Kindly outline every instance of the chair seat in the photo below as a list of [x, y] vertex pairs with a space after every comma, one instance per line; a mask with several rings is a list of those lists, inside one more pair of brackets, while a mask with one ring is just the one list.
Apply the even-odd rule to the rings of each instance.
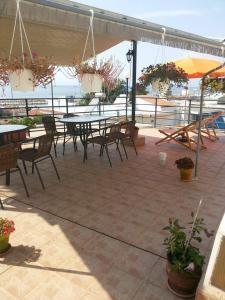
[[89, 138], [88, 141], [89, 143], [93, 143], [102, 145], [106, 143], [107, 142], [107, 138], [103, 136], [94, 136], [96, 137]]
[[32, 161], [36, 158], [38, 154], [38, 150], [33, 148], [27, 148], [29, 149], [25, 149], [20, 152], [19, 157], [19, 158], [23, 160]]

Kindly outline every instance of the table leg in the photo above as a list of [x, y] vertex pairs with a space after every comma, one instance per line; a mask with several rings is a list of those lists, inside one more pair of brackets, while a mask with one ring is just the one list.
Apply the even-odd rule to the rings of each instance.
[[9, 186], [10, 184], [10, 170], [6, 170], [6, 185]]
[[80, 124], [80, 130], [81, 134], [80, 135], [80, 139], [84, 149], [83, 162], [84, 164], [86, 159], [87, 161], [87, 144], [88, 132], [87, 134], [88, 128], [88, 124]]

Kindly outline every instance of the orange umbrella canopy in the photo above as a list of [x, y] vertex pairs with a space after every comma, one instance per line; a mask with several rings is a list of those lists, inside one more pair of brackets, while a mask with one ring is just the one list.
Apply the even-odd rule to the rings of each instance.
[[[181, 59], [180, 59], [173, 62], [177, 65], [176, 66], [181, 68], [188, 74], [188, 78], [200, 78], [206, 73], [210, 70], [217, 67], [222, 64], [222, 62], [214, 60], [212, 60], [204, 58], [197, 58], [188, 57]], [[225, 67], [224, 67], [219, 70], [211, 74], [210, 73], [210, 77], [221, 77], [225, 76]]]

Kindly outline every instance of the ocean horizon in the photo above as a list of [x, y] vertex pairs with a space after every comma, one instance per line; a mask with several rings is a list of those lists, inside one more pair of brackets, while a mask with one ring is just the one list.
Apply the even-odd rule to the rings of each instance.
[[[37, 86], [33, 92], [18, 92], [12, 91], [10, 87], [8, 86], [3, 90], [0, 93], [0, 99], [14, 99], [35, 98], [42, 98], [40, 99], [52, 98], [51, 85], [49, 85], [45, 87]], [[80, 88], [80, 86], [72, 85], [53, 85], [53, 94], [54, 98], [62, 98], [69, 97], [73, 96], [78, 98], [82, 96], [83, 94]]]

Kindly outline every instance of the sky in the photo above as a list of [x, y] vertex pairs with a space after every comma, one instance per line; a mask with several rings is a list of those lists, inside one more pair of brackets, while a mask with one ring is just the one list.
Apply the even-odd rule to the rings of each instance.
[[[225, 20], [224, 16], [225, 10], [225, 0], [189, 0], [187, 1], [177, 0], [95, 0], [81, 0], [77, 2], [97, 7], [134, 17], [139, 18], [156, 23], [167, 26], [197, 34], [207, 37], [223, 39], [225, 38]], [[202, 54], [185, 50], [166, 47], [163, 49], [159, 46], [148, 43], [142, 43], [138, 43], [137, 70], [138, 77], [139, 76], [143, 68], [151, 64], [160, 63], [177, 59], [185, 56], [206, 57], [217, 59], [217, 57]], [[126, 53], [130, 46], [130, 42], [124, 42], [100, 54], [100, 58], [107, 58], [113, 56], [124, 64], [124, 71], [121, 76], [124, 77], [127, 72], [129, 72], [129, 66], [126, 60]], [[74, 84], [74, 82], [65, 78], [62, 74], [57, 74], [56, 83], [65, 84], [69, 85]]]

